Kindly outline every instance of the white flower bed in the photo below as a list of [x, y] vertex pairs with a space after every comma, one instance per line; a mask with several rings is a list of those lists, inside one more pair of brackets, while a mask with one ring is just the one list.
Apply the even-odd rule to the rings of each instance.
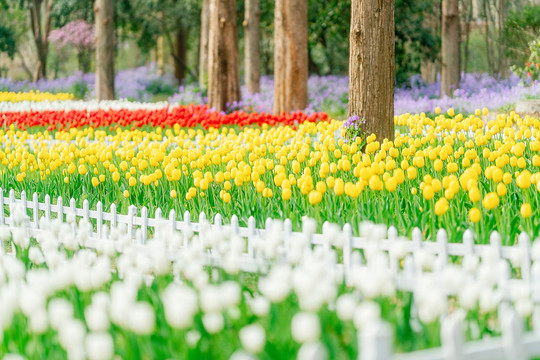
[[[296, 266], [279, 256], [279, 251], [270, 251], [259, 264], [259, 270], [252, 275], [239, 269], [248, 241], [234, 232], [230, 226], [214, 227], [204, 222], [199, 224], [199, 233], [172, 231], [168, 222], [156, 227], [152, 238], [146, 244], [134, 243], [123, 224], [106, 231], [108, 239], [96, 238], [88, 221], [68, 214], [67, 221], [40, 219], [39, 230], [30, 227], [25, 207], [11, 206], [10, 226], [0, 227], [0, 238], [5, 245], [0, 256], [0, 326], [3, 336], [0, 353], [4, 355], [16, 351], [31, 358], [48, 356], [76, 359], [110, 359], [115, 354], [125, 358], [137, 357], [143, 353], [152, 358], [198, 357], [248, 359], [263, 353], [268, 357], [294, 357], [310, 359], [317, 354], [323, 358], [354, 357], [369, 350], [358, 346], [357, 337], [383, 320], [388, 322], [400, 333], [409, 334], [399, 337], [399, 350], [438, 345], [440, 319], [448, 315], [465, 321], [468, 339], [473, 340], [500, 333], [499, 312], [513, 308], [530, 327], [538, 314], [539, 266], [535, 261], [528, 275], [519, 267], [511, 277], [509, 261], [501, 259], [494, 248], [488, 248], [481, 257], [467, 256], [453, 265], [435, 266], [444, 255], [435, 256], [422, 252], [406, 257], [398, 272], [391, 269], [387, 252], [379, 249], [375, 238], [372, 246], [353, 254], [350, 285], [346, 285], [343, 270], [336, 262], [340, 250], [324, 246], [311, 247], [308, 232], [291, 238], [300, 253]], [[255, 250], [264, 252], [268, 244], [282, 244], [277, 227], [259, 239]], [[535, 244], [531, 253], [538, 254], [540, 247]]]
[[9, 102], [0, 102], [0, 113], [5, 112], [18, 112], [41, 111], [54, 111], [85, 110], [89, 111], [102, 110], [157, 110], [175, 106], [164, 101], [152, 103], [144, 102], [139, 102], [124, 100], [99, 101], [95, 100], [68, 100], [64, 101], [43, 101], [37, 102], [25, 101], [13, 103]]

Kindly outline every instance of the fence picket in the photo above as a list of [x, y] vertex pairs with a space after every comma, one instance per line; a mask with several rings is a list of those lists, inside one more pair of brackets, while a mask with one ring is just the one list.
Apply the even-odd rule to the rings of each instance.
[[97, 220], [96, 227], [97, 234], [98, 238], [102, 238], [103, 236], [102, 230], [103, 222], [103, 206], [101, 202], [102, 201], [98, 201], [96, 208], [97, 213], [96, 220]]
[[110, 212], [111, 216], [111, 220], [110, 223], [111, 229], [115, 228], [119, 225], [117, 224], [118, 220], [117, 213], [117, 208], [115, 203], [112, 203], [111, 206]]
[[214, 226], [219, 229], [222, 227], [222, 217], [218, 212], [214, 217]]
[[530, 283], [531, 277], [531, 250], [530, 239], [528, 235], [523, 231], [518, 238], [519, 247], [522, 253], [521, 270], [521, 278]]
[[86, 198], [83, 202], [83, 219], [88, 222], [90, 222], [90, 216], [89, 203], [87, 199]]
[[61, 196], [60, 195], [57, 199], [56, 207], [57, 217], [59, 220], [63, 222], [64, 221], [63, 200]]
[[528, 356], [523, 341], [523, 325], [522, 321], [513, 310], [508, 310], [502, 319], [502, 337], [504, 348], [505, 358], [509, 360], [527, 360]]
[[134, 222], [134, 218], [136, 210], [136, 207], [132, 205], [131, 204], [128, 208], [128, 217], [127, 236], [131, 239], [133, 239], [134, 234], [133, 233]]
[[365, 324], [359, 334], [358, 342], [360, 345], [360, 350], [358, 360], [391, 360], [393, 351], [392, 342], [392, 332], [389, 325], [381, 321], [378, 321], [373, 324]]
[[143, 206], [141, 210], [141, 216], [142, 220], [141, 227], [141, 235], [140, 242], [141, 244], [145, 244], [147, 240], [148, 226], [148, 211], [146, 207], [147, 206]]
[[176, 213], [174, 209], [171, 209], [169, 213], [169, 222], [170, 230], [174, 233], [176, 230]]
[[4, 225], [5, 223], [5, 216], [4, 211], [5, 213], [5, 207], [3, 190], [4, 189], [0, 188], [0, 225]]
[[289, 219], [285, 219], [284, 223], [283, 224], [283, 241], [284, 247], [286, 252], [288, 252], [291, 246], [290, 241], [291, 241], [292, 229], [292, 221]]
[[51, 202], [50, 197], [47, 193], [45, 196], [45, 217], [47, 220], [51, 220]]
[[465, 249], [465, 254], [467, 254], [474, 255], [475, 251], [474, 250], [474, 237], [472, 232], [470, 229], [466, 229], [463, 235], [463, 245]]
[[247, 222], [248, 227], [247, 246], [248, 254], [251, 259], [255, 259], [255, 252], [254, 250], [255, 246], [254, 241], [255, 243], [256, 229], [256, 222], [254, 217], [250, 216], [248, 219], [248, 224]]
[[464, 331], [463, 324], [456, 314], [453, 314], [446, 317], [443, 321], [441, 327], [441, 338], [442, 350], [446, 356], [445, 359], [450, 360], [460, 360], [464, 358], [464, 350], [463, 346], [464, 342]]
[[352, 263], [351, 264], [352, 250], [352, 228], [350, 224], [346, 223], [343, 227], [343, 235], [344, 239], [343, 250], [343, 260], [345, 280], [348, 285], [350, 285], [350, 274]]
[[490, 244], [492, 248], [496, 250], [496, 256], [500, 259], [502, 256], [502, 249], [501, 238], [498, 232], [497, 231], [493, 231], [490, 236]]
[[[39, 227], [39, 200], [38, 195], [35, 191], [33, 194], [33, 216], [34, 228], [38, 229]], [[1, 192], [0, 194], [0, 198], [2, 196]], [[3, 206], [2, 205], [2, 210], [3, 210]], [[1, 225], [1, 220], [0, 223]], [[2, 212], [3, 215], [3, 211]]]

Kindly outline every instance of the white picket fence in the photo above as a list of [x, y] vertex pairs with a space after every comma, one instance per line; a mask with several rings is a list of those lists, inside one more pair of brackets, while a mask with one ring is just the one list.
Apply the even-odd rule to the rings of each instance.
[[[396, 228], [390, 227], [376, 242], [372, 238], [352, 236], [352, 227], [345, 223], [340, 234], [341, 262], [336, 264], [348, 278], [352, 265], [363, 263], [362, 256], [353, 250], [365, 250], [373, 247], [374, 242], [379, 250], [389, 253], [391, 272], [398, 277], [400, 270], [400, 261], [404, 258], [404, 268], [403, 289], [412, 290], [414, 284], [407, 285], [410, 279], [414, 280], [415, 274], [423, 272], [419, 262], [414, 260], [421, 252], [438, 256], [435, 270], [442, 270], [449, 261], [449, 256], [458, 256], [473, 255], [481, 257], [486, 251], [494, 249], [500, 260], [512, 260], [519, 259], [522, 279], [531, 280], [531, 241], [526, 233], [520, 234], [517, 246], [503, 246], [500, 235], [496, 232], [491, 233], [490, 244], [474, 244], [473, 233], [469, 230], [464, 232], [462, 243], [449, 243], [445, 229], [438, 230], [436, 241], [423, 241], [421, 229], [413, 228], [411, 240], [398, 236]], [[31, 200], [27, 198], [24, 190], [17, 199], [13, 190], [9, 190], [9, 196], [4, 198], [4, 191], [0, 187], [0, 209], [11, 204], [22, 204], [32, 213], [29, 225], [31, 229], [39, 229], [40, 212], [48, 221], [55, 217], [64, 220], [66, 214], [73, 213], [77, 219], [95, 220], [95, 229], [92, 239], [108, 239], [108, 229], [123, 224], [127, 226], [127, 235], [136, 242], [143, 244], [147, 241], [148, 233], [166, 222], [171, 230], [199, 232], [201, 223], [207, 221], [205, 212], [200, 213], [198, 222], [193, 222], [190, 213], [186, 211], [182, 220], [178, 220], [176, 212], [171, 209], [167, 219], [163, 217], [160, 208], [156, 210], [154, 217], [149, 217], [147, 207], [142, 207], [138, 216], [136, 207], [130, 204], [127, 214], [119, 214], [114, 203], [110, 207], [110, 212], [104, 211], [102, 203], [98, 202], [95, 210], [91, 210], [87, 200], [83, 200], [83, 208], [77, 208], [75, 199], [70, 199], [69, 206], [65, 206], [62, 197], [58, 197], [55, 204], [51, 203], [51, 198], [47, 193], [44, 204], [38, 201], [38, 194], [34, 193]], [[245, 271], [259, 271], [264, 259], [254, 249], [255, 240], [264, 237], [267, 232], [271, 230], [276, 220], [267, 218], [264, 229], [257, 229], [254, 217], [249, 217], [247, 227], [240, 227], [237, 215], [232, 215], [229, 225], [234, 234], [247, 239], [247, 251], [243, 259], [241, 269]], [[285, 219], [282, 223], [282, 238], [281, 257], [286, 261], [290, 240], [296, 235], [305, 234], [310, 230], [304, 229], [302, 233], [293, 232], [291, 219]], [[321, 233], [309, 234], [312, 245], [324, 246], [329, 249], [334, 247], [328, 235], [331, 224], [324, 222]], [[223, 220], [218, 213], [210, 227], [223, 227]], [[0, 211], [0, 225], [9, 225], [10, 218]], [[219, 259], [214, 258], [213, 263], [219, 265]], [[413, 254], [413, 258], [403, 256], [404, 251], [407, 255]], [[396, 248], [400, 248], [400, 255], [395, 252]], [[540, 292], [538, 296], [540, 302]]]
[[526, 360], [540, 356], [540, 334], [536, 332], [524, 333], [522, 321], [512, 309], [508, 308], [500, 315], [502, 331], [502, 337], [488, 338], [471, 342], [464, 342], [464, 326], [462, 321], [456, 316], [451, 315], [443, 319], [441, 327], [441, 347], [423, 350], [402, 354], [393, 354], [392, 350], [393, 346], [391, 327], [387, 324], [380, 322], [371, 325], [359, 335], [359, 343], [360, 349], [359, 360]]
[[[392, 327], [382, 322], [372, 324], [359, 333], [360, 360], [405, 360], [514, 359], [521, 360], [540, 355], [540, 280], [532, 268], [540, 266], [540, 261], [532, 261], [531, 243], [527, 234], [521, 233], [517, 246], [502, 246], [499, 234], [495, 232], [491, 233], [490, 245], [474, 244], [473, 234], [466, 230], [461, 243], [449, 243], [445, 230], [439, 230], [436, 241], [423, 241], [421, 231], [414, 228], [411, 240], [398, 236], [396, 229], [391, 227], [381, 239], [353, 236], [351, 226], [347, 223], [340, 234], [343, 241], [339, 247], [342, 252], [341, 261], [333, 264], [344, 271], [346, 280], [352, 271], [363, 265], [361, 256], [356, 250], [365, 250], [375, 245], [389, 254], [390, 269], [400, 289], [414, 291], [417, 278], [423, 271], [417, 257], [421, 252], [436, 255], [437, 261], [433, 272], [440, 273], [450, 261], [449, 256], [483, 255], [489, 249], [497, 255], [500, 262], [508, 266], [504, 275], [499, 281], [498, 287], [503, 290], [503, 303], [499, 310], [503, 333], [502, 337], [464, 343], [463, 321], [451, 314], [442, 319], [441, 347], [404, 354], [393, 354]], [[28, 225], [30, 231], [39, 231], [39, 218], [43, 216], [48, 219], [57, 218], [64, 220], [66, 214], [71, 213], [80, 219], [93, 220], [95, 227], [92, 239], [108, 240], [108, 229], [121, 224], [127, 225], [127, 234], [134, 241], [144, 246], [149, 232], [165, 223], [173, 230], [198, 232], [206, 219], [205, 213], [201, 213], [198, 222], [192, 222], [189, 212], [185, 213], [182, 220], [178, 220], [175, 211], [171, 210], [167, 219], [163, 219], [161, 210], [157, 210], [154, 217], [149, 217], [147, 209], [143, 207], [138, 217], [136, 206], [130, 206], [127, 214], [118, 214], [113, 203], [109, 212], [104, 211], [99, 201], [95, 210], [90, 210], [88, 201], [84, 200], [82, 209], [76, 207], [76, 201], [71, 198], [67, 207], [60, 196], [53, 205], [50, 196], [46, 194], [44, 203], [39, 203], [37, 192], [28, 200], [24, 191], [18, 199], [12, 189], [6, 198], [0, 188], [0, 225], [10, 225], [11, 219], [4, 215], [5, 206], [12, 204], [23, 204], [32, 214]], [[524, 334], [522, 321], [510, 306], [509, 282], [512, 278], [508, 259], [516, 267], [520, 268], [521, 278], [531, 284], [534, 305], [533, 324], [534, 332]], [[255, 248], [255, 241], [273, 229], [274, 220], [268, 218], [264, 229], [257, 229], [254, 217], [249, 218], [247, 227], [240, 227], [237, 216], [233, 215], [230, 221], [231, 230], [239, 236], [247, 239], [247, 251], [243, 256], [240, 269], [253, 272], [264, 269], [265, 260]], [[287, 261], [288, 242], [296, 235], [310, 235], [312, 245], [320, 245], [329, 249], [335, 247], [329, 240], [328, 232], [331, 225], [325, 223], [321, 234], [310, 234], [307, 228], [301, 233], [293, 233], [291, 220], [283, 220], [282, 233], [282, 260]], [[223, 219], [217, 214], [211, 228], [222, 227]], [[403, 267], [399, 264], [404, 257], [393, 252], [398, 247], [408, 254], [404, 259]], [[220, 258], [209, 257], [209, 264], [220, 266]]]

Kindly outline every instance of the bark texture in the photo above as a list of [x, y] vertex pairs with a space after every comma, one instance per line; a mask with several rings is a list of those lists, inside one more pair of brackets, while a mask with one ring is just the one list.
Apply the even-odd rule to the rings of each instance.
[[96, 47], [96, 94], [97, 100], [109, 100], [114, 99], [114, 60], [115, 44], [114, 27], [114, 6], [112, 0], [96, 0], [94, 8], [96, 25], [95, 35]]
[[[47, 72], [48, 41], [48, 37], [51, 30], [52, 20], [51, 14], [54, 1], [52, 0], [31, 0], [29, 8], [29, 15], [31, 23], [31, 29], [34, 42], [36, 48], [37, 58], [36, 66], [33, 75], [33, 82], [43, 78], [46, 78]], [[42, 17], [42, 5], [44, 5], [45, 12]]]
[[203, 0], [202, 6], [201, 17], [201, 31], [200, 40], [199, 63], [199, 84], [206, 87], [208, 79], [208, 71], [209, 37], [209, 21], [210, 17], [209, 4], [210, 0]]
[[260, 47], [260, 0], [246, 0], [245, 5], [245, 14], [243, 26], [245, 30], [245, 34], [244, 69], [245, 83], [248, 91], [252, 93], [260, 93], [260, 87], [261, 60]]
[[181, 85], [185, 78], [187, 69], [187, 48], [188, 28], [179, 23], [177, 29], [175, 39], [174, 52], [173, 56], [174, 62], [174, 72], [176, 81]]
[[353, 0], [351, 6], [350, 50], [349, 65], [349, 98], [348, 113], [349, 117], [356, 115], [366, 121], [362, 129], [366, 134], [375, 134], [379, 141], [385, 138], [392, 140], [394, 136], [394, 80], [395, 76], [394, 19], [394, 0]]
[[303, 110], [307, 107], [308, 97], [308, 88], [307, 84], [309, 64], [308, 57], [307, 24], [307, 0], [276, 0], [275, 6], [274, 25], [274, 80], [275, 84], [274, 95], [274, 113], [279, 114], [299, 110]]
[[209, 56], [208, 79], [208, 103], [210, 107], [220, 111], [226, 110], [227, 105], [240, 100], [240, 88], [238, 42], [237, 36], [236, 15], [236, 0], [210, 0]]
[[459, 46], [460, 40], [460, 33], [459, 0], [442, 0], [442, 32], [441, 55], [441, 94], [452, 96], [455, 89], [459, 88], [460, 74], [460, 50]]

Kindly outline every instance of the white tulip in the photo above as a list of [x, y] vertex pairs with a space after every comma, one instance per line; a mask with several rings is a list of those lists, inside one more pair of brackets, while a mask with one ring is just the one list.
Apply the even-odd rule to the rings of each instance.
[[94, 302], [85, 308], [84, 312], [86, 324], [91, 331], [101, 332], [104, 331], [108, 331], [110, 324], [107, 312], [107, 310], [104, 306], [96, 304]]
[[29, 250], [28, 257], [30, 261], [36, 265], [40, 265], [44, 263], [45, 259], [42, 252], [41, 251], [38, 247], [31, 247]]
[[48, 325], [47, 312], [44, 310], [39, 309], [41, 310], [33, 311], [29, 317], [29, 327], [32, 332], [36, 334], [41, 334], [45, 333], [48, 329]]
[[110, 334], [105, 332], [100, 333], [98, 332], [92, 332], [87, 335], [85, 344], [86, 346], [86, 353], [89, 360], [106, 360], [111, 359], [114, 355], [114, 343], [112, 338]]
[[164, 307], [165, 315], [167, 321], [170, 326], [177, 329], [183, 329], [189, 327], [193, 322], [193, 318], [198, 311], [197, 296], [195, 291], [187, 286], [172, 284], [170, 284], [165, 290], [161, 296]]
[[215, 334], [219, 332], [223, 329], [224, 325], [224, 319], [222, 314], [213, 312], [214, 313], [205, 313], [202, 318], [202, 321], [205, 328], [207, 332], [211, 334]]
[[260, 353], [263, 349], [265, 345], [266, 341], [266, 334], [264, 329], [261, 325], [257, 324], [252, 324], [242, 328], [239, 333], [240, 339], [244, 348], [248, 351], [255, 354]]
[[299, 343], [303, 343], [314, 342], [318, 340], [320, 336], [321, 330], [320, 322], [318, 317], [316, 314], [304, 312], [301, 312], [294, 315], [292, 319], [291, 326], [292, 336], [295, 341]]
[[220, 288], [216, 285], [208, 285], [201, 290], [200, 295], [200, 305], [203, 312], [220, 312], [222, 309], [220, 295], [221, 297]]
[[380, 320], [381, 312], [380, 308], [377, 303], [371, 302], [364, 302], [357, 305], [357, 306], [354, 312], [353, 319], [354, 324], [357, 329], [362, 329], [363, 327], [368, 326], [376, 321]]
[[311, 343], [306, 343], [301, 346], [298, 352], [297, 356], [297, 360], [326, 360], [328, 357], [328, 352], [326, 348], [323, 343], [319, 342], [315, 342]]
[[81, 321], [73, 318], [69, 318], [62, 323], [58, 329], [58, 336], [60, 345], [66, 350], [76, 349], [82, 346], [86, 333], [85, 327]]
[[219, 286], [219, 293], [220, 291], [219, 297], [221, 304], [222, 308], [234, 307], [238, 306], [241, 300], [241, 290], [240, 286], [237, 282], [233, 281], [226, 281]]
[[230, 360], [257, 360], [257, 357], [255, 356], [254, 355], [242, 350], [238, 350], [234, 352], [229, 359]]
[[249, 300], [249, 304], [252, 311], [256, 316], [263, 317], [267, 316], [270, 310], [270, 302], [263, 296], [255, 296], [254, 298]]
[[155, 314], [154, 309], [149, 303], [143, 302], [136, 302], [131, 305], [128, 311], [128, 319], [127, 323], [130, 330], [139, 335], [148, 335], [154, 332], [155, 326]]
[[344, 294], [339, 296], [336, 303], [336, 310], [338, 318], [343, 321], [351, 321], [354, 316], [357, 304], [357, 301], [354, 295], [350, 294]]
[[67, 321], [73, 317], [73, 305], [65, 299], [61, 298], [55, 298], [50, 301], [48, 305], [49, 322], [50, 322], [52, 328], [57, 330], [61, 327], [63, 323]]

